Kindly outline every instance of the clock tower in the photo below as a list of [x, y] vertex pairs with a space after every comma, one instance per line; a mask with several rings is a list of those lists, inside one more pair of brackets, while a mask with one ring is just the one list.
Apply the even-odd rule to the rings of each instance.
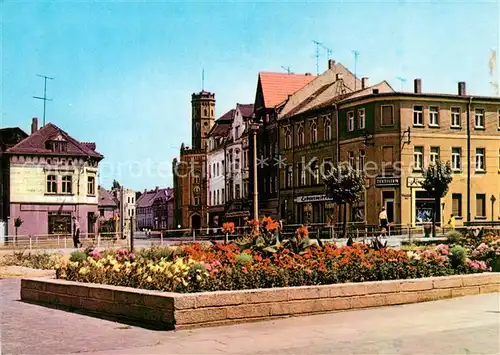
[[203, 90], [202, 92], [192, 94], [192, 149], [205, 149], [208, 137], [208, 133], [214, 124], [215, 110], [215, 94]]

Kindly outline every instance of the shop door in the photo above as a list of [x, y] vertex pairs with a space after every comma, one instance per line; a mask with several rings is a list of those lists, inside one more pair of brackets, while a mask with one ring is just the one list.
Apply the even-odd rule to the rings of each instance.
[[394, 191], [383, 191], [383, 206], [385, 207], [389, 223], [393, 223], [394, 222], [395, 212], [395, 205], [394, 207], [395, 202], [394, 195]]

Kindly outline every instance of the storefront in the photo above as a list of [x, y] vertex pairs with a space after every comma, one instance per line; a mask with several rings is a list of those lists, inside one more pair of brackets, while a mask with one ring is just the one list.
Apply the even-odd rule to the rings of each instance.
[[[400, 223], [399, 209], [400, 205], [397, 201], [397, 192], [400, 188], [400, 184], [401, 180], [400, 177], [390, 176], [378, 176], [375, 180], [375, 187], [380, 190], [381, 207], [385, 208], [389, 222], [396, 224]], [[377, 214], [381, 211], [376, 211]]]
[[324, 195], [306, 195], [302, 196], [296, 197], [294, 201], [295, 202], [296, 222], [300, 224], [313, 224], [322, 223], [320, 224], [329, 223], [333, 218], [333, 209], [334, 205], [330, 202], [334, 200]]

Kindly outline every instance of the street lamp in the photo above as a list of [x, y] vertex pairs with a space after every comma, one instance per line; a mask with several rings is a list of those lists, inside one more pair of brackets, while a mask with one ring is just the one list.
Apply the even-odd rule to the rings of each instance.
[[252, 132], [253, 146], [253, 189], [254, 221], [258, 221], [259, 217], [258, 212], [258, 182], [257, 177], [258, 179], [257, 168], [257, 133], [259, 129], [260, 125], [252, 120], [250, 123], [250, 131]]

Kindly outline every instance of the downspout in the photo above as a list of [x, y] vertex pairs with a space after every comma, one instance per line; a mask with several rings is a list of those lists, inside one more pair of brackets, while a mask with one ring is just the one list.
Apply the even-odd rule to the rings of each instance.
[[334, 112], [336, 128], [336, 164], [337, 166], [340, 162], [340, 150], [339, 131], [339, 121], [338, 108], [337, 104], [333, 104], [334, 109], [333, 113]]
[[471, 96], [467, 105], [467, 222], [471, 222], [471, 202], [470, 204], [471, 196], [471, 143], [470, 120], [470, 113], [473, 97]]

